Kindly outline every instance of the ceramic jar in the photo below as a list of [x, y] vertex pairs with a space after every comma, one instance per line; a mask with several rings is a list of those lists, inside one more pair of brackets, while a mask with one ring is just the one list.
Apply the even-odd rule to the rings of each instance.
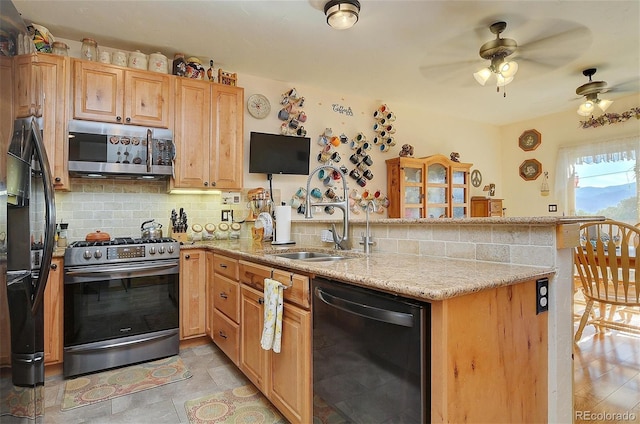
[[188, 78], [204, 80], [205, 70], [201, 63], [200, 59], [196, 57], [191, 57], [187, 59], [185, 76]]
[[148, 70], [151, 71], [161, 73], [168, 73], [168, 58], [159, 52], [149, 54]]
[[138, 50], [129, 54], [128, 65], [131, 68], [139, 69], [143, 70], [147, 70], [148, 66], [147, 65], [148, 61], [146, 55]]
[[122, 66], [127, 66], [128, 61], [126, 52], [118, 51], [112, 54], [112, 63], [113, 65]]

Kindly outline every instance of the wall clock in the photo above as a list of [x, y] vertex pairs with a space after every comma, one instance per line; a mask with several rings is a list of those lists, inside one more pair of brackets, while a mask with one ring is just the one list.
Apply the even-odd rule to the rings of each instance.
[[247, 101], [247, 107], [249, 112], [254, 118], [261, 119], [267, 117], [270, 112], [271, 108], [270, 102], [264, 95], [258, 94], [254, 94], [249, 97]]

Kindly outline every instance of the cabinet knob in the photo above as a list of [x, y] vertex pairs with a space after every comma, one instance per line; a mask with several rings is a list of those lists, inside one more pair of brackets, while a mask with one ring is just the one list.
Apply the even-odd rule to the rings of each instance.
[[189, 258], [190, 260], [190, 255], [188, 254], [183, 257], [188, 260]]
[[130, 123], [131, 122], [131, 118], [129, 117], [127, 117], [126, 120], [127, 123]]
[[57, 264], [53, 263], [50, 266], [50, 267], [52, 270], [56, 270], [58, 268]]
[[61, 183], [61, 178], [59, 177], [55, 177], [55, 181], [59, 183], [60, 181]]
[[204, 184], [205, 188], [206, 187], [208, 186], [208, 182], [205, 181]]
[[216, 186], [216, 182], [212, 182], [212, 184], [211, 184], [214, 188]]
[[260, 305], [264, 304], [264, 298], [260, 298], [259, 297], [258, 302]]
[[122, 121], [122, 117], [121, 116], [117, 116], [116, 119], [116, 121], [121, 122]]

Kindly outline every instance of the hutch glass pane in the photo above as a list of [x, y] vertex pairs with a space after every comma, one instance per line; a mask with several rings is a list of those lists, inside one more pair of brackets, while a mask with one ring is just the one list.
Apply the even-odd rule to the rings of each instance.
[[429, 207], [427, 211], [428, 217], [429, 218], [434, 218], [447, 217], [446, 213], [446, 209], [443, 207]]
[[464, 171], [455, 171], [455, 169], [452, 173], [452, 180], [453, 184], [465, 184], [466, 182], [466, 172]]
[[446, 188], [442, 187], [429, 187], [427, 190], [427, 203], [446, 203]]
[[443, 184], [447, 182], [447, 168], [440, 164], [433, 164], [428, 166], [428, 182], [433, 183], [441, 183]]
[[421, 183], [422, 181], [422, 168], [417, 168], [405, 167], [404, 170], [404, 178], [405, 182], [417, 183]]
[[418, 204], [422, 203], [421, 200], [421, 188], [419, 187], [406, 187], [405, 190], [405, 203], [408, 204]]
[[453, 196], [453, 203], [465, 203], [465, 188], [459, 188], [461, 187], [455, 188], [455, 186], [452, 190]]

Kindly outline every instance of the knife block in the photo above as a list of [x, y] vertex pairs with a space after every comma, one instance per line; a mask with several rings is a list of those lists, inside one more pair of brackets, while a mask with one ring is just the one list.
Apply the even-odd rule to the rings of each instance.
[[172, 237], [174, 239], [179, 242], [186, 243], [189, 241], [188, 238], [188, 234], [186, 233], [173, 233], [169, 236]]

